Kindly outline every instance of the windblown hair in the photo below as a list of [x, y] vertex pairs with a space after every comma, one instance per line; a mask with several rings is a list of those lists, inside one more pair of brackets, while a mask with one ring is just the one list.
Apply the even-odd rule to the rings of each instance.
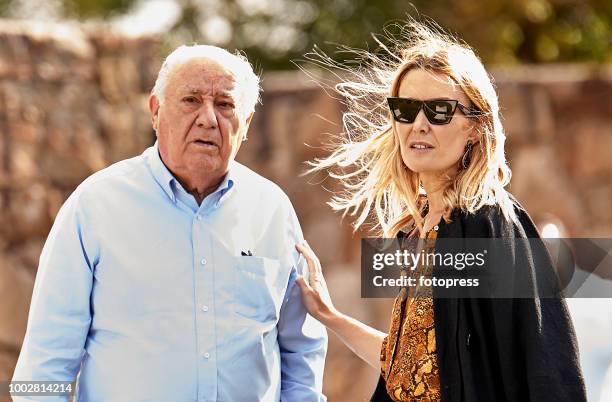
[[[353, 227], [356, 231], [371, 216], [374, 221], [373, 230], [378, 235], [393, 237], [404, 227], [413, 223], [422, 231], [423, 219], [421, 213], [425, 200], [418, 173], [410, 170], [403, 162], [400, 151], [400, 142], [385, 98], [397, 96], [402, 79], [408, 71], [417, 68], [445, 76], [464, 91], [476, 113], [472, 116], [479, 138], [473, 149], [469, 166], [465, 169], [459, 169], [454, 177], [443, 176], [443, 197], [445, 206], [444, 219], [449, 222], [451, 211], [457, 207], [471, 214], [486, 205], [498, 205], [507, 219], [516, 220], [512, 201], [504, 188], [510, 182], [511, 174], [504, 155], [505, 134], [500, 119], [498, 99], [492, 80], [480, 60], [469, 46], [445, 33], [433, 23], [427, 24], [411, 20], [400, 26], [396, 25], [386, 28], [382, 37], [373, 35], [381, 49], [380, 54], [343, 47], [342, 51], [356, 57], [359, 63], [356, 68], [350, 63], [338, 63], [318, 49], [306, 56], [308, 61], [332, 74], [334, 80], [341, 80], [331, 88], [339, 95], [347, 110], [343, 115], [343, 134], [340, 142], [333, 146], [331, 155], [311, 161], [308, 173], [327, 169], [330, 176], [341, 181], [342, 193], [334, 195], [328, 204], [334, 209], [356, 217]], [[399, 34], [391, 35], [390, 28], [399, 28]]]

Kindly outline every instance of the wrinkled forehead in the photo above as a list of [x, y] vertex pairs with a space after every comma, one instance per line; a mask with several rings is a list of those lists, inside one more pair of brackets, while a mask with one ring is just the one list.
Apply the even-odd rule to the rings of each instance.
[[237, 99], [239, 96], [239, 87], [235, 76], [231, 69], [214, 60], [203, 58], [201, 59], [192, 59], [178, 65], [173, 68], [169, 75], [168, 85], [181, 93], [206, 94], [215, 96], [220, 95], [228, 96]]
[[466, 95], [462, 90], [461, 86], [450, 77], [444, 74], [434, 72], [419, 68], [415, 68], [408, 71], [404, 74], [399, 84], [397, 96], [413, 98], [423, 100], [441, 98], [456, 99], [464, 103], [469, 101]]

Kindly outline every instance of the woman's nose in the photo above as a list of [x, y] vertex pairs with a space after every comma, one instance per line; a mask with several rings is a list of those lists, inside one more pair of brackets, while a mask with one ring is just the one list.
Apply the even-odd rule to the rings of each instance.
[[425, 114], [423, 109], [421, 109], [418, 113], [413, 124], [413, 130], [416, 131], [428, 132], [430, 128], [430, 124]]

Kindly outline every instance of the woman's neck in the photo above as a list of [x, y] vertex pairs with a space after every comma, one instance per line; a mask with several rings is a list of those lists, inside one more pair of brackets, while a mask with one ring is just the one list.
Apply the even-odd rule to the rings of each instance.
[[428, 207], [428, 215], [437, 215], [443, 213], [445, 209], [445, 205], [443, 196], [444, 190], [444, 183], [437, 177], [432, 177], [428, 175], [424, 175], [420, 178], [422, 186], [425, 190], [427, 199]]

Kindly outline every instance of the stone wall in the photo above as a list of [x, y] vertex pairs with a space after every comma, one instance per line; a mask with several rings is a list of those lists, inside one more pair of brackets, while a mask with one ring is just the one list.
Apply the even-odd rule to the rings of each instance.
[[[160, 45], [154, 38], [120, 38], [111, 32], [89, 31], [78, 27], [56, 26], [26, 26], [0, 21], [0, 381], [10, 378], [25, 330], [29, 302], [40, 251], [53, 220], [65, 197], [88, 175], [120, 159], [139, 154], [154, 139], [145, 102], [160, 64]], [[612, 180], [612, 102], [612, 68], [554, 65], [512, 69], [492, 69], [498, 83], [508, 137], [507, 152], [514, 174], [510, 189], [540, 223], [553, 222], [572, 236], [609, 236], [612, 231]], [[264, 75], [263, 106], [258, 107], [247, 142], [242, 147], [238, 159], [278, 183], [289, 194], [301, 219], [305, 235], [321, 259], [335, 303], [342, 310], [385, 331], [390, 313], [390, 300], [360, 300], [359, 234], [353, 235], [349, 219], [342, 220], [325, 204], [336, 184], [322, 176], [301, 177], [306, 161], [325, 154], [321, 147], [327, 136], [340, 132], [341, 106], [298, 72], [278, 72]], [[378, 374], [355, 357], [334, 335], [330, 335], [330, 350], [326, 368], [325, 391], [331, 401], [364, 401], [372, 389]]]
[[88, 32], [80, 28], [66, 25], [29, 25], [0, 20], [0, 381], [10, 379], [24, 334], [32, 288], [40, 251], [56, 214], [64, 200], [84, 178], [118, 160], [137, 154], [151, 142], [153, 137], [148, 115], [146, 99], [159, 67], [159, 42], [151, 39], [128, 39], [100, 30]]

